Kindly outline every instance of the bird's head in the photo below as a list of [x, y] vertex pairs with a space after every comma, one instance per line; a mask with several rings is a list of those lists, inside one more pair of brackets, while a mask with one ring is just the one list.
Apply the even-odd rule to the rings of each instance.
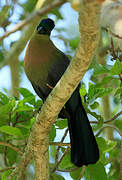
[[46, 35], [50, 35], [50, 34], [52, 30], [55, 26], [54, 21], [52, 19], [48, 18], [47, 19], [43, 19], [37, 27], [37, 33], [40, 34]]

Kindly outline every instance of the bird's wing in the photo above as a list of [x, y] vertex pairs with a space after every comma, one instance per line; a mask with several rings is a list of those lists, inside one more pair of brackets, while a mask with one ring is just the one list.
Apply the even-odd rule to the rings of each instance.
[[60, 79], [66, 70], [70, 62], [70, 61], [66, 55], [62, 52], [56, 48], [56, 50], [54, 52], [52, 57], [51, 58], [52, 62], [53, 61], [49, 70], [48, 75], [48, 81], [47, 83], [52, 87], [54, 87]]

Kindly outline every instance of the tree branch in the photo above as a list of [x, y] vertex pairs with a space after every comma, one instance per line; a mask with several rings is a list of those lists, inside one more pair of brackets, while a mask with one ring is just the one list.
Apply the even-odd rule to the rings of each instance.
[[24, 153], [18, 148], [14, 145], [6, 142], [1, 142], [0, 140], [0, 145], [2, 145], [8, 147], [9, 147], [17, 152], [21, 155]]
[[61, 169], [57, 168], [56, 171], [63, 172], [70, 172], [78, 170], [78, 169], [82, 167], [74, 167], [76, 168], [68, 169]]
[[[119, 112], [115, 115], [109, 120], [104, 121], [103, 123], [106, 123], [104, 124], [109, 123], [115, 120], [121, 115], [122, 115], [122, 111]], [[90, 123], [96, 124], [100, 122], [97, 121], [90, 121]]]
[[111, 120], [104, 121], [104, 123], [109, 123], [115, 120], [116, 119], [121, 115], [122, 115], [122, 111], [119, 112], [110, 119]]
[[84, 165], [82, 168], [80, 175], [78, 180], [82, 180], [81, 179], [84, 175], [85, 170], [86, 166]]
[[122, 137], [122, 132], [119, 130], [120, 129], [115, 126], [110, 124], [107, 124], [105, 125], [97, 132], [96, 136], [100, 136], [98, 135], [106, 128], [110, 128], [114, 129], [118, 132], [121, 137]]
[[32, 152], [30, 152], [29, 146], [31, 145], [29, 144], [28, 144], [25, 150], [25, 154], [24, 152], [21, 160], [17, 166], [14, 170], [9, 176], [7, 179], [7, 180], [11, 180], [13, 177], [14, 176], [17, 174], [19, 174], [18, 177], [20, 177], [23, 172], [23, 175], [27, 166], [30, 162], [31, 160], [32, 162]]
[[[65, 132], [60, 142], [61, 143], [65, 144], [63, 142], [65, 138], [66, 137], [68, 132], [68, 127], [65, 131]], [[57, 149], [56, 154], [55, 162], [57, 162], [59, 154], [59, 151], [61, 147], [60, 145]]]
[[3, 169], [2, 170], [1, 168], [0, 173], [4, 172], [8, 170], [15, 169], [15, 167], [8, 167]]
[[59, 165], [63, 159], [64, 157], [67, 153], [69, 149], [69, 147], [67, 147], [64, 152], [60, 159], [55, 165], [55, 166], [51, 171], [51, 173], [55, 172]]
[[58, 142], [51, 142], [48, 144], [55, 146], [60, 146], [58, 147], [65, 146], [69, 146], [70, 148], [70, 143], [66, 143]]

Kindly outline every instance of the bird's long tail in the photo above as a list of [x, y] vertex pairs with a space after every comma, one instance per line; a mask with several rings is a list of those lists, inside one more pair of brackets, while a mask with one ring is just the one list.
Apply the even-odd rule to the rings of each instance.
[[71, 159], [72, 163], [79, 167], [83, 165], [94, 164], [99, 158], [99, 151], [97, 143], [95, 138], [91, 127], [86, 113], [84, 109], [82, 104], [81, 99], [79, 92], [79, 87], [77, 87], [77, 88], [74, 92], [70, 98], [67, 102], [65, 106], [70, 116], [68, 123], [70, 135], [71, 145]]

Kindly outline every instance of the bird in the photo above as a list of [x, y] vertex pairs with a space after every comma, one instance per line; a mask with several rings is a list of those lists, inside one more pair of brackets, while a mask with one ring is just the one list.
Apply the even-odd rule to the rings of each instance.
[[[24, 60], [24, 70], [36, 93], [42, 100], [44, 102], [52, 90], [63, 75], [70, 63], [69, 58], [61, 51], [56, 47], [50, 38], [52, 30], [54, 29], [55, 25], [54, 21], [50, 18], [42, 19], [32, 35], [30, 40], [26, 49]], [[75, 166], [80, 167], [84, 165], [86, 166], [90, 164], [95, 164], [99, 159], [99, 149], [89, 121], [86, 113], [82, 103], [79, 91], [80, 87], [80, 83], [66, 103], [64, 108], [67, 115], [69, 132], [71, 147], [71, 161]], [[59, 115], [60, 117], [60, 112]]]

